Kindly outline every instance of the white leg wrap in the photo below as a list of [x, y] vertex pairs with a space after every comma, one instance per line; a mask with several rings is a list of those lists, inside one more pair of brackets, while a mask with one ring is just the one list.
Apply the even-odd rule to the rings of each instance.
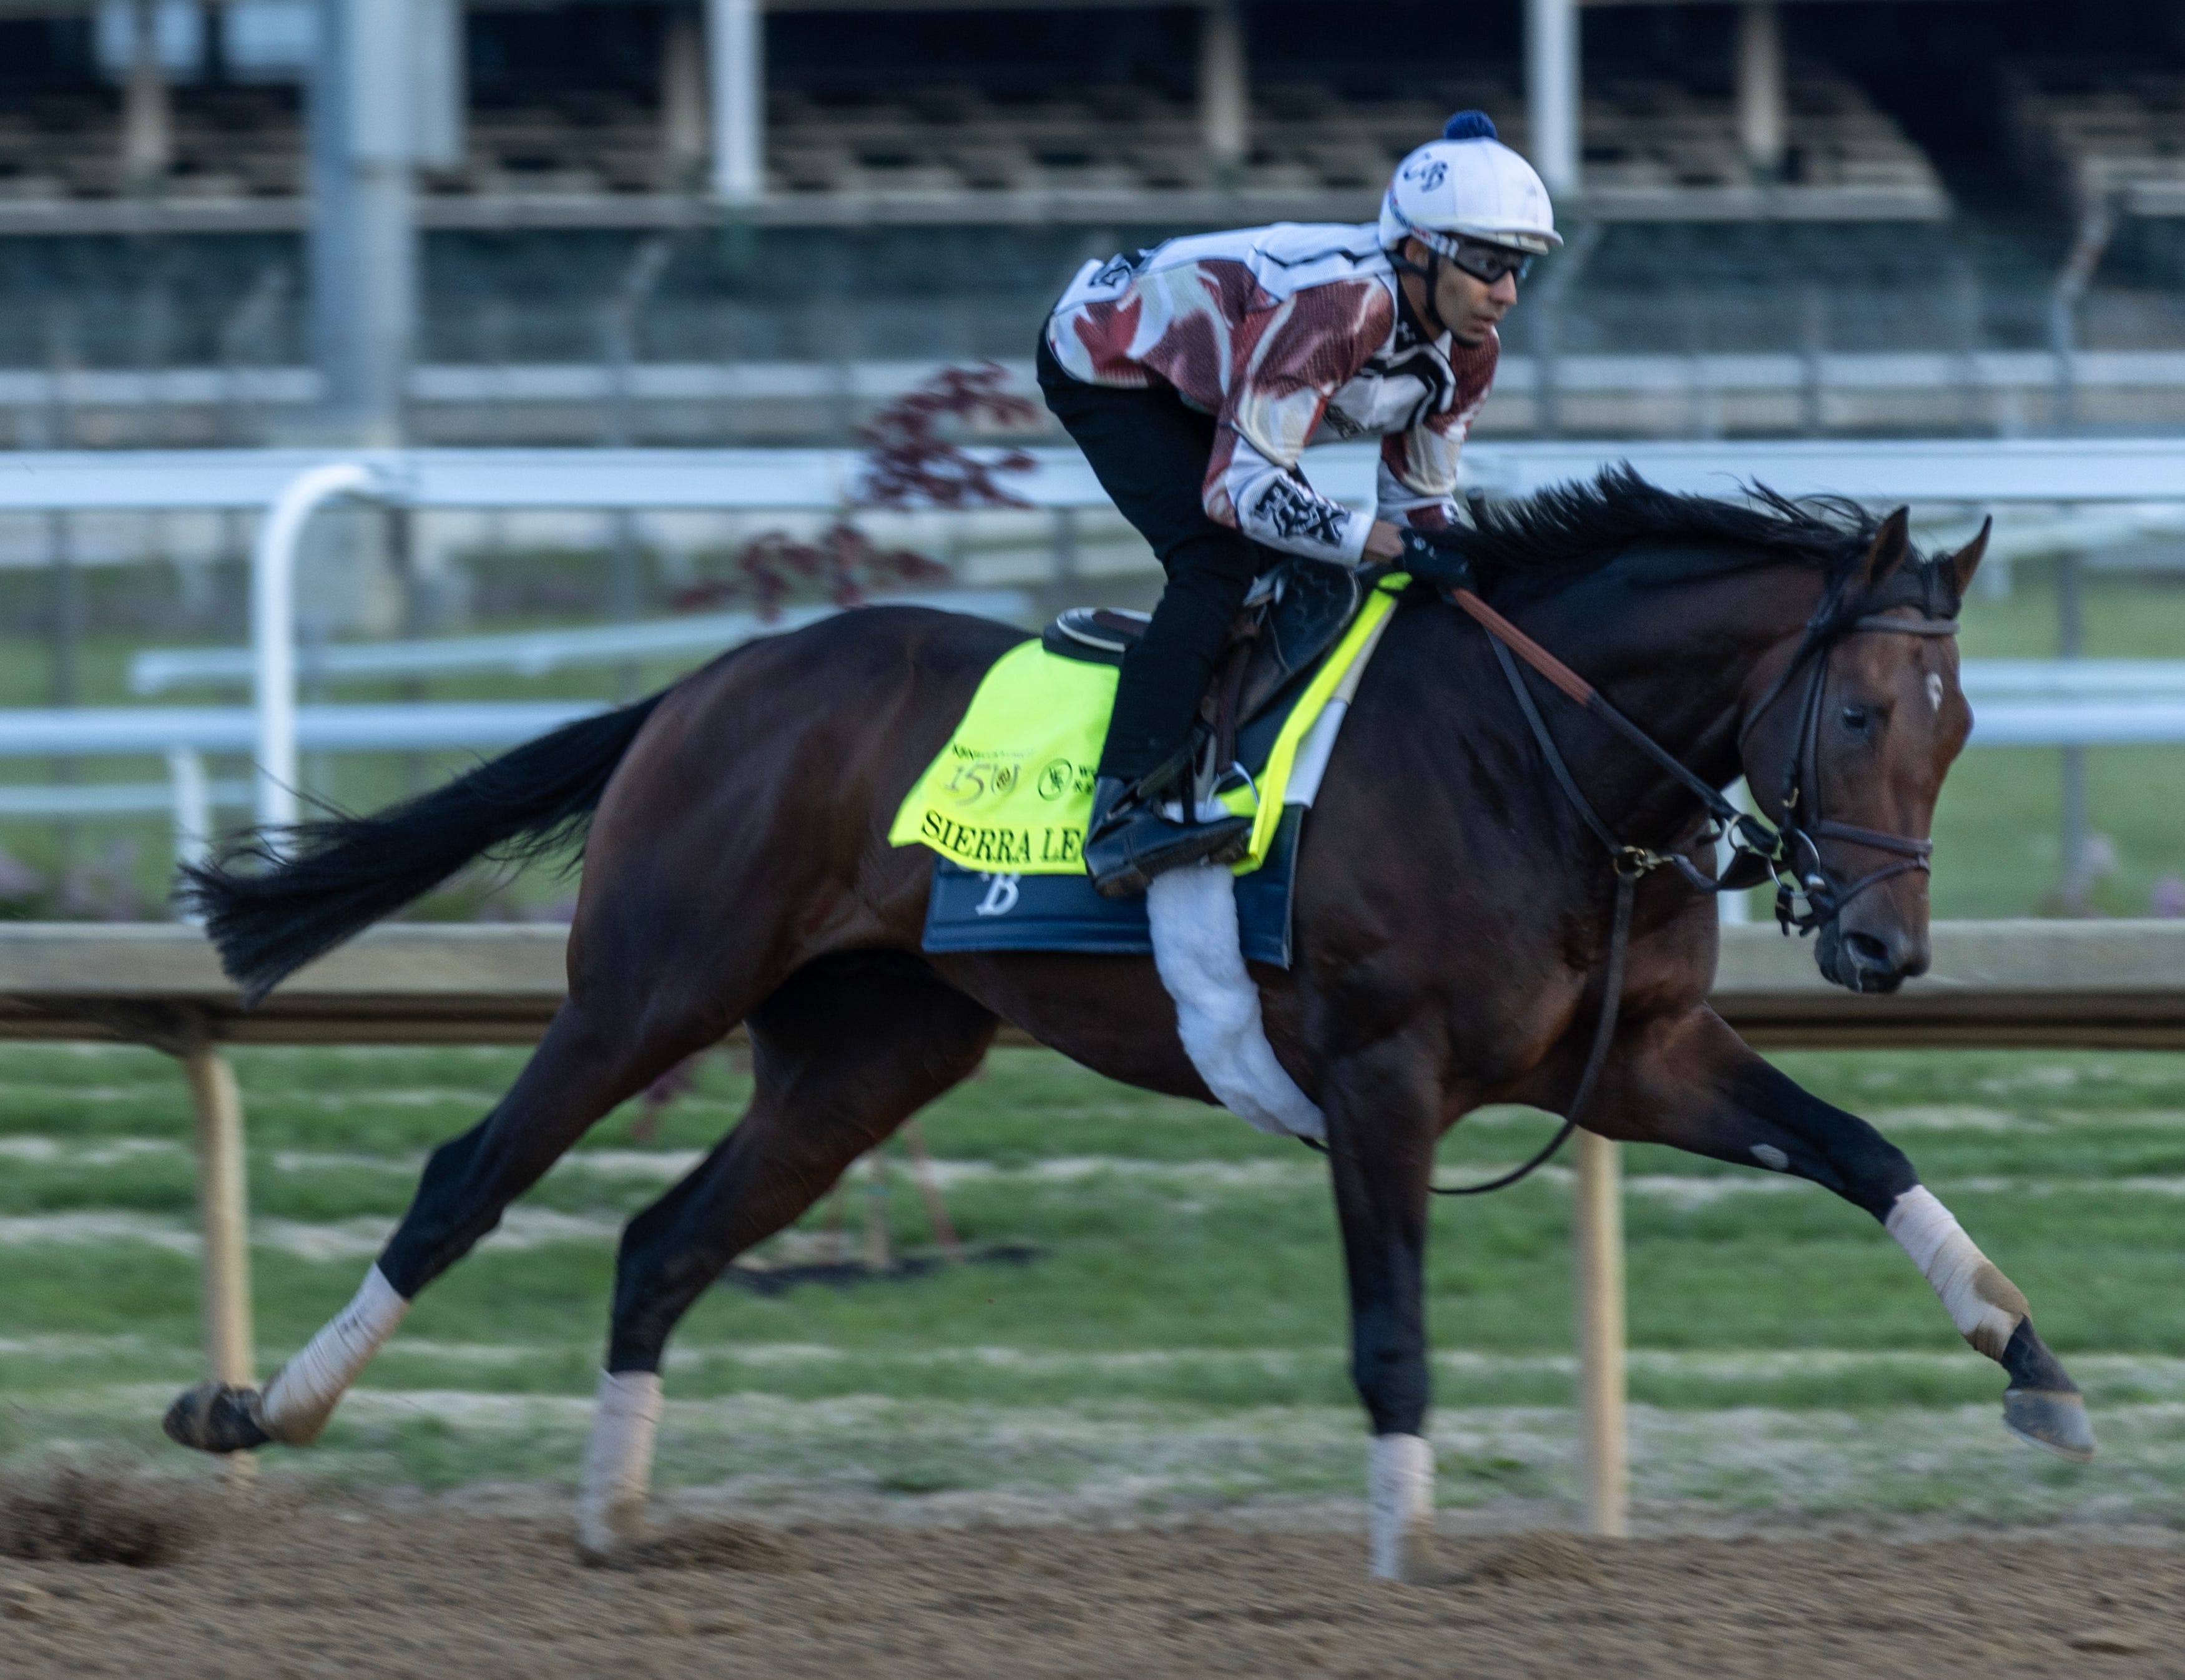
[[2027, 1315], [2025, 1298], [1979, 1249], [1946, 1208], [1925, 1186], [1916, 1186], [1897, 1197], [1886, 1223], [1886, 1230], [1900, 1243], [1936, 1291], [1961, 1335], [1976, 1349], [1999, 1362], [2019, 1322]]
[[280, 1369], [266, 1385], [261, 1401], [262, 1425], [273, 1438], [288, 1445], [307, 1445], [321, 1433], [339, 1400], [398, 1326], [411, 1303], [396, 1292], [375, 1264], [347, 1307], [318, 1331], [305, 1348]]
[[597, 1390], [595, 1420], [583, 1464], [577, 1510], [578, 1549], [594, 1555], [611, 1554], [618, 1545], [641, 1539], [657, 1431], [663, 1404], [661, 1379], [657, 1373], [634, 1372], [617, 1376], [602, 1371]]
[[1242, 956], [1232, 873], [1225, 867], [1203, 865], [1171, 869], [1154, 878], [1146, 895], [1157, 972], [1176, 1006], [1179, 1035], [1193, 1064], [1219, 1102], [1255, 1128], [1271, 1134], [1325, 1140], [1325, 1119], [1280, 1064], [1266, 1037], [1259, 992]]
[[1431, 1443], [1423, 1437], [1405, 1433], [1374, 1436], [1369, 1448], [1370, 1554], [1372, 1576], [1394, 1580], [1412, 1579], [1427, 1558], [1433, 1531], [1434, 1465]]

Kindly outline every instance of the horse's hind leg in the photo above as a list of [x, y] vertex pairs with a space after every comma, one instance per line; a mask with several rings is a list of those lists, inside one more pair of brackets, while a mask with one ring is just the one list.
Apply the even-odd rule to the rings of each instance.
[[515, 1084], [483, 1122], [433, 1152], [411, 1206], [353, 1300], [266, 1383], [263, 1393], [209, 1383], [187, 1392], [170, 1406], [164, 1424], [171, 1439], [204, 1450], [226, 1453], [267, 1444], [306, 1445], [321, 1432], [342, 1396], [393, 1332], [417, 1293], [497, 1225], [508, 1204], [532, 1186], [592, 1124], [676, 1063], [720, 1037], [734, 1019], [725, 1006], [706, 1002], [693, 986], [607, 985], [579, 986], [562, 1006]]
[[996, 1021], [988, 1011], [941, 982], [915, 957], [869, 952], [824, 960], [796, 974], [750, 1017], [756, 1089], [745, 1118], [696, 1169], [626, 1226], [618, 1253], [608, 1355], [582, 1472], [578, 1541], [585, 1555], [602, 1559], [640, 1536], [661, 1400], [660, 1365], [673, 1327], [735, 1256], [794, 1221], [835, 1183], [844, 1169], [917, 1110], [974, 1070], [991, 1042]]

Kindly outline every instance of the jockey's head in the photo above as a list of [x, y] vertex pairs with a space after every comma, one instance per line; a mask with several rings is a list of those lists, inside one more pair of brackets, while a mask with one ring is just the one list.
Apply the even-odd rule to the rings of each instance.
[[1417, 285], [1405, 287], [1429, 328], [1445, 327], [1461, 344], [1479, 344], [1517, 299], [1517, 284], [1534, 257], [1561, 245], [1546, 189], [1529, 163], [1496, 139], [1495, 126], [1484, 111], [1458, 112], [1445, 126], [1443, 137], [1417, 148], [1400, 163], [1384, 197], [1379, 217], [1379, 238], [1398, 270]]

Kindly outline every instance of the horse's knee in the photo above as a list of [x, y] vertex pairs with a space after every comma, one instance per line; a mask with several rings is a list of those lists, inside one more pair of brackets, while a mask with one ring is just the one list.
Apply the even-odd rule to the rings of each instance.
[[1840, 1181], [1838, 1192], [1878, 1219], [1885, 1220], [1899, 1197], [1919, 1183], [1917, 1174], [1908, 1157], [1870, 1125], [1862, 1120], [1856, 1120], [1830, 1139], [1826, 1155]]
[[1899, 1197], [1919, 1183], [1917, 1174], [1908, 1157], [1867, 1122], [1840, 1111], [1829, 1110], [1827, 1125], [1784, 1123], [1764, 1125], [1743, 1133], [1741, 1158], [1735, 1147], [1714, 1151], [1725, 1157], [1806, 1178], [1859, 1207], [1878, 1220], [1886, 1221]]

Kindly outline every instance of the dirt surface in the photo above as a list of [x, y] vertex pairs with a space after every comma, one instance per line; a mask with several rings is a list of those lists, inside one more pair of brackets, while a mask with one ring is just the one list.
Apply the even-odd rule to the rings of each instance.
[[[147, 1493], [164, 1538], [145, 1551], [140, 1512], [109, 1488], [97, 1520], [18, 1523], [34, 1556], [0, 1556], [0, 1676], [25, 1677], [430, 1676], [532, 1680], [660, 1676], [1124, 1677], [1478, 1675], [1852, 1676], [2185, 1675], [2185, 1549], [2059, 1537], [1897, 1543], [1870, 1538], [1581, 1540], [1545, 1532], [1442, 1540], [1433, 1584], [1401, 1588], [1366, 1582], [1360, 1537], [1197, 1526], [1132, 1530], [720, 1525], [687, 1529], [640, 1567], [602, 1571], [575, 1561], [565, 1524], [416, 1501], [408, 1508], [344, 1497]], [[154, 1566], [83, 1561], [109, 1519]]]

